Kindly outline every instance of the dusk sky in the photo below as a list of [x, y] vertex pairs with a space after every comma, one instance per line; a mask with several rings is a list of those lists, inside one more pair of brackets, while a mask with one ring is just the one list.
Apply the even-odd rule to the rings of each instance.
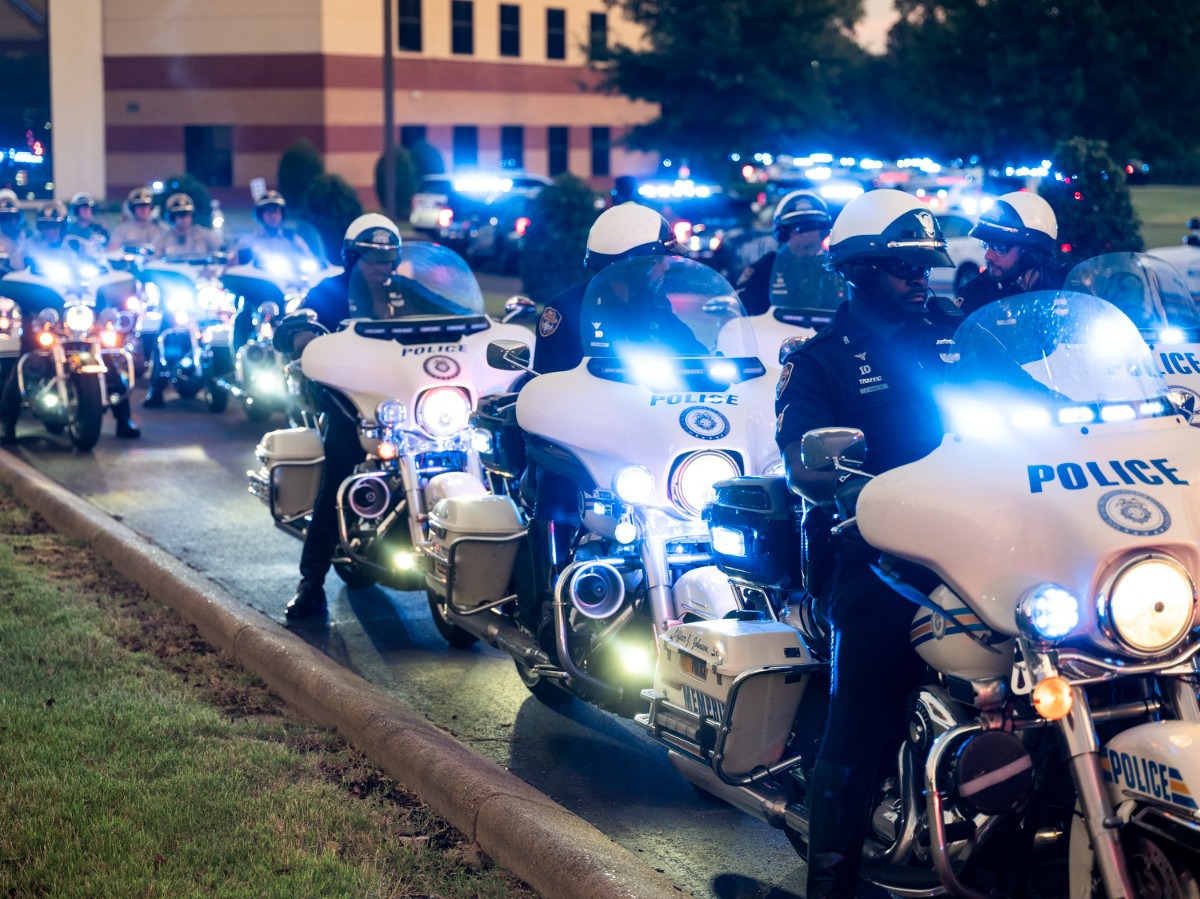
[[870, 51], [876, 53], [882, 53], [885, 48], [886, 35], [896, 18], [892, 0], [864, 0], [865, 17], [860, 22], [856, 32], [860, 43]]

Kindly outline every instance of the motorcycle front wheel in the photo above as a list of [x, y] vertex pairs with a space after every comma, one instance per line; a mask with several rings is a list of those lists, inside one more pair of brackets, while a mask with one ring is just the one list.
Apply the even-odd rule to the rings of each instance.
[[342, 581], [351, 589], [359, 589], [368, 587], [376, 583], [375, 577], [348, 563], [342, 562], [335, 562], [333, 568]]
[[69, 416], [66, 428], [66, 434], [78, 451], [84, 452], [91, 450], [99, 440], [104, 409], [101, 380], [96, 375], [87, 375], [76, 372], [68, 377], [67, 388]]
[[449, 621], [445, 600], [438, 596], [434, 591], [427, 588], [427, 598], [433, 622], [439, 633], [448, 644], [456, 648], [467, 648], [478, 642], [478, 637]]
[[265, 420], [271, 415], [273, 410], [271, 405], [264, 401], [247, 398], [242, 400], [243, 409], [248, 419], [254, 422], [260, 422]]
[[205, 386], [205, 399], [208, 410], [212, 413], [217, 414], [224, 412], [227, 407], [229, 398], [228, 392], [209, 381]]

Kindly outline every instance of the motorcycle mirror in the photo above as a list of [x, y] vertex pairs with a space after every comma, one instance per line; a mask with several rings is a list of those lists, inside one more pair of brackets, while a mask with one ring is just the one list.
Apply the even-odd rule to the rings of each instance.
[[527, 296], [515, 295], [507, 299], [504, 304], [504, 315], [503, 320], [505, 323], [537, 314], [536, 303]]
[[861, 430], [849, 428], [831, 427], [813, 430], [805, 433], [802, 439], [801, 450], [801, 460], [804, 466], [813, 471], [830, 471], [837, 470], [840, 464], [847, 464], [857, 467], [865, 460], [866, 450], [865, 436]]
[[487, 362], [490, 367], [502, 370], [515, 371], [532, 371], [530, 365], [531, 361], [530, 348], [522, 342], [513, 340], [497, 340], [489, 343], [487, 349]]

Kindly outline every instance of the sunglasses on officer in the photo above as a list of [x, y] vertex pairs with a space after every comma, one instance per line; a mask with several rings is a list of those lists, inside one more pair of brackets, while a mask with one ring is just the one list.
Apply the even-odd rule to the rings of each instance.
[[982, 244], [985, 252], [991, 251], [999, 255], [1004, 255], [1016, 247], [1011, 244], [997, 243], [984, 241]]
[[911, 265], [893, 257], [883, 257], [875, 261], [875, 266], [888, 275], [901, 280], [909, 281], [928, 278], [929, 267]]

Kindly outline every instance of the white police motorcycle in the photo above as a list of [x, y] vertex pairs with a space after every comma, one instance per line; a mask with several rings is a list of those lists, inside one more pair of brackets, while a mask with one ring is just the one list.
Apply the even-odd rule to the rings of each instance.
[[[406, 590], [421, 582], [414, 563], [416, 550], [426, 538], [429, 508], [445, 495], [480, 495], [486, 491], [468, 419], [471, 411], [484, 396], [508, 391], [516, 375], [487, 366], [487, 344], [493, 337], [532, 346], [532, 333], [522, 325], [498, 323], [484, 314], [484, 300], [473, 274], [454, 252], [440, 245], [408, 242], [394, 284], [403, 296], [404, 316], [382, 320], [350, 320], [342, 330], [319, 335], [304, 347], [300, 362], [304, 380], [315, 382], [338, 397], [358, 422], [366, 461], [338, 487], [339, 547], [332, 567], [350, 587], [378, 583]], [[324, 454], [319, 431], [307, 426], [267, 432], [255, 452], [261, 467], [247, 472], [250, 491], [264, 501], [278, 527], [303, 540], [320, 483]]]
[[208, 408], [215, 413], [223, 412], [232, 397], [239, 402], [248, 418], [255, 421], [263, 420], [283, 409], [294, 420], [295, 398], [289, 397], [283, 357], [271, 348], [274, 329], [285, 315], [300, 305], [309, 289], [327, 278], [340, 274], [342, 267], [328, 265], [315, 256], [298, 252], [258, 252], [250, 262], [228, 266], [221, 274], [220, 281], [225, 290], [234, 297], [235, 312], [222, 337], [214, 336], [213, 350], [207, 363], [213, 375], [206, 382]]
[[[837, 532], [855, 527], [881, 554], [880, 577], [915, 604], [909, 639], [931, 674], [913, 697], [908, 735], [888, 753], [894, 764], [879, 776], [862, 875], [898, 896], [1196, 897], [1200, 846], [1200, 710], [1197, 700], [1200, 642], [1196, 587], [1200, 574], [1200, 435], [1180, 415], [1146, 345], [1127, 316], [1092, 295], [1046, 292], [996, 302], [970, 315], [957, 332], [953, 381], [940, 399], [948, 421], [948, 436], [928, 457], [869, 479], [858, 497], [856, 515], [835, 525]], [[710, 514], [716, 557], [741, 596], [767, 598], [772, 620], [679, 624], [664, 632], [649, 713], [637, 719], [670, 750], [670, 760], [687, 780], [785, 831], [801, 852], [808, 831], [807, 777], [824, 725], [828, 671], [825, 637], [791, 565], [798, 544], [792, 505], [782, 479], [738, 479], [721, 484]], [[807, 434], [802, 445], [805, 465], [861, 478], [862, 433], [833, 427]], [[941, 584], [927, 594], [913, 587], [906, 565], [931, 570]]]
[[1073, 269], [1066, 280], [1065, 289], [1088, 293], [1108, 299], [1132, 320], [1150, 346], [1159, 369], [1167, 382], [1173, 401], [1190, 419], [1193, 425], [1200, 426], [1200, 309], [1176, 267], [1154, 255], [1127, 253], [1104, 254], [1085, 261]]
[[85, 258], [68, 249], [35, 254], [26, 268], [0, 278], [0, 349], [24, 351], [15, 362], [17, 385], [23, 406], [53, 434], [65, 434], [78, 451], [89, 451], [99, 439], [104, 410], [125, 397], [136, 375], [132, 356], [127, 346], [137, 319], [136, 284], [128, 273], [111, 271], [100, 261]]
[[[700, 515], [716, 480], [762, 472], [780, 460], [772, 435], [774, 379], [767, 376], [734, 289], [712, 268], [678, 256], [645, 256], [612, 263], [590, 281], [581, 313], [584, 360], [576, 369], [533, 377], [515, 397], [486, 406], [476, 423], [489, 434], [480, 457], [498, 489], [490, 496], [447, 497], [432, 507], [426, 555], [428, 593], [435, 623], [451, 642], [463, 646], [480, 638], [511, 653], [523, 682], [541, 700], [551, 703], [576, 696], [628, 716], [644, 707], [639, 692], [651, 683], [658, 636], [680, 620], [717, 619], [738, 610], [726, 579], [712, 567], [708, 531]], [[529, 538], [533, 502], [518, 482], [528, 462], [571, 483], [581, 519], [565, 557], [554, 559], [549, 542]], [[493, 363], [512, 369], [526, 368], [529, 356], [522, 348], [496, 343], [491, 348]], [[553, 600], [544, 602], [538, 569], [553, 577]]]

